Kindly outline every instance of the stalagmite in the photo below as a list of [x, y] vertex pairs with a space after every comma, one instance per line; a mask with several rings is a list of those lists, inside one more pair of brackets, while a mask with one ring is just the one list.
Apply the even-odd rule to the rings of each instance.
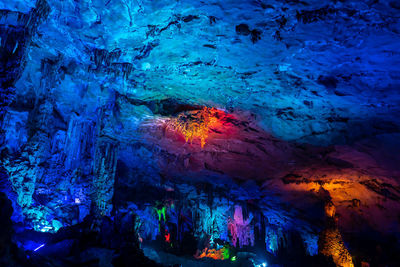
[[118, 145], [111, 140], [105, 139], [107, 138], [103, 138], [97, 141], [96, 148], [94, 163], [93, 191], [93, 200], [95, 204], [96, 214], [100, 214], [102, 216], [109, 216], [111, 212], [112, 208], [112, 200], [114, 189], [114, 183], [117, 160], [118, 150]]
[[339, 267], [354, 267], [353, 261], [351, 256], [349, 252], [345, 246], [340, 232], [337, 225], [335, 207], [331, 201], [327, 201], [325, 205], [326, 223], [325, 229], [321, 232], [318, 243], [319, 253], [328, 257], [332, 257], [335, 264]]

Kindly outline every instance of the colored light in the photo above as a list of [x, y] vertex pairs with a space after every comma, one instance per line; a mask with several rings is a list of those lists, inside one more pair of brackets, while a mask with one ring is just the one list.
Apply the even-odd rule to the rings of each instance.
[[184, 137], [186, 142], [192, 143], [193, 139], [199, 139], [202, 149], [206, 143], [206, 142], [210, 128], [214, 127], [218, 124], [219, 120], [217, 117], [221, 112], [214, 108], [209, 108], [205, 107], [201, 110], [193, 111], [182, 113], [176, 118], [171, 120], [168, 125], [175, 130], [179, 131]]
[[160, 209], [157, 209], [156, 207], [156, 211], [158, 215], [158, 220], [161, 221], [161, 217], [163, 217], [163, 220], [166, 221], [166, 217], [165, 213], [166, 209], [165, 206]]
[[170, 243], [170, 233], [166, 233], [165, 236], [165, 241], [169, 243]]
[[54, 228], [50, 226], [45, 226], [41, 228], [40, 231], [43, 232], [47, 232], [52, 229]]
[[36, 251], [43, 247], [45, 244], [43, 244], [41, 245], [35, 249], [33, 250]]
[[231, 261], [236, 261], [237, 257], [236, 259], [236, 256], [233, 256], [231, 259]]
[[194, 256], [197, 258], [211, 258], [217, 260], [224, 260], [229, 259], [229, 249], [225, 247], [222, 248], [218, 250], [205, 248], [199, 256]]

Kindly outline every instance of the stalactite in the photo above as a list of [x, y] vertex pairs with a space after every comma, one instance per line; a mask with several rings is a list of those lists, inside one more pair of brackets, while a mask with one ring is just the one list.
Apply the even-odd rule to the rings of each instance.
[[206, 143], [210, 129], [220, 124], [219, 116], [225, 113], [214, 108], [209, 108], [205, 107], [200, 110], [183, 112], [179, 114], [177, 118], [174, 118], [166, 122], [166, 127], [171, 130], [176, 131], [180, 133], [184, 136], [186, 142], [192, 143], [194, 140], [199, 139], [202, 149]]
[[74, 116], [69, 120], [65, 143], [64, 149], [65, 161], [65, 169], [74, 169], [80, 166], [84, 163], [88, 164], [86, 157], [90, 159], [94, 156], [94, 148], [95, 132], [96, 130], [94, 122], [90, 120], [86, 120], [79, 117]]
[[116, 76], [122, 75], [123, 79], [127, 80], [132, 72], [133, 70], [133, 64], [128, 62], [116, 62], [121, 56], [122, 52], [118, 48], [110, 52], [104, 49], [94, 49], [93, 56], [93, 60], [96, 66], [96, 69], [89, 69], [89, 71], [99, 71], [104, 70], [108, 73], [112, 73]]
[[248, 219], [243, 216], [242, 207], [240, 206], [235, 206], [234, 216], [233, 219], [231, 218], [228, 225], [230, 233], [232, 237], [231, 242], [233, 246], [237, 246], [237, 244], [241, 247], [249, 245], [254, 246], [254, 229], [251, 223], [253, 218], [253, 214], [249, 213]]
[[45, 0], [37, 0], [35, 8], [28, 15], [17, 12], [17, 21], [8, 18], [10, 14], [15, 15], [16, 12], [3, 10], [0, 15], [5, 21], [5, 25], [0, 25], [0, 51], [2, 56], [0, 58], [3, 64], [0, 64], [0, 92], [2, 97], [0, 99], [0, 147], [4, 142], [4, 134], [2, 122], [3, 122], [7, 108], [13, 100], [15, 91], [14, 86], [15, 83], [20, 76], [25, 65], [25, 61], [26, 45], [30, 43], [31, 38], [36, 32], [37, 27], [47, 18], [50, 10], [49, 6]]
[[133, 66], [132, 64], [127, 62], [122, 62], [124, 63], [112, 63], [108, 71], [111, 72], [115, 73], [115, 75], [121, 75], [122, 72], [122, 76], [125, 80], [129, 78], [130, 75], [133, 70]]
[[198, 209], [193, 209], [192, 211], [194, 233], [195, 237], [202, 238], [207, 235], [213, 240], [218, 238], [222, 240], [228, 241], [228, 234], [227, 219], [226, 215], [230, 207], [219, 203], [215, 203], [215, 207], [212, 213], [208, 205], [204, 203], [200, 203]]
[[265, 238], [266, 250], [274, 255], [280, 247], [287, 247], [286, 238], [285, 238], [283, 229], [279, 227], [272, 225], [266, 225], [265, 234]]
[[105, 66], [107, 67], [115, 60], [119, 59], [121, 55], [121, 50], [117, 49], [114, 50], [110, 52], [104, 49], [94, 49], [94, 61], [96, 65], [97, 68], [100, 68], [101, 66]]
[[[8, 107], [12, 102], [14, 98], [15, 90], [14, 85], [16, 81], [20, 76], [24, 65], [25, 48], [26, 36], [26, 30], [23, 25], [8, 27], [10, 25], [0, 25], [0, 58], [2, 62], [0, 65], [0, 95], [1, 93], [0, 102], [0, 146], [4, 143], [3, 121]], [[16, 47], [17, 43], [23, 44]]]

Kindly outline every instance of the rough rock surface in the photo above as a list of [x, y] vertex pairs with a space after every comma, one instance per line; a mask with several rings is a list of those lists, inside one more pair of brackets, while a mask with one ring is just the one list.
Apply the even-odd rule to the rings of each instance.
[[344, 243], [336, 222], [337, 221], [334, 204], [329, 200], [325, 205], [325, 214], [327, 218], [325, 229], [321, 233], [319, 238], [318, 245], [319, 253], [328, 257], [332, 257], [337, 266], [346, 267], [354, 267], [353, 261], [351, 256], [344, 244]]
[[[137, 227], [138, 239], [153, 240], [170, 234], [172, 242], [183, 253], [188, 232], [198, 239], [220, 239], [236, 247], [261, 244], [272, 254], [291, 247], [290, 240], [293, 232], [298, 233], [309, 255], [318, 253], [318, 239], [324, 227], [324, 203], [329, 195], [339, 217], [337, 226], [325, 235], [342, 235], [350, 253], [357, 261], [368, 260], [369, 248], [359, 248], [357, 240], [365, 236], [372, 247], [391, 236], [398, 249], [400, 234], [400, 67], [400, 30], [399, 7], [396, 1], [319, 1], [315, 0], [295, 1], [206, 1], [96, 0], [74, 1], [44, 0], [0, 1], [0, 108], [1, 188], [13, 202], [13, 221], [37, 231], [51, 232], [80, 223], [90, 214], [96, 217], [95, 227], [101, 227], [103, 216], [121, 217], [119, 228]], [[212, 110], [206, 117], [202, 115], [205, 110]]]

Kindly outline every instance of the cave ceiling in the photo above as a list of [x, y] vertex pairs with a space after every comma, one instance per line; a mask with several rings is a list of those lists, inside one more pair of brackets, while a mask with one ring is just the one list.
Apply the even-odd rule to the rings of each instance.
[[[320, 205], [329, 195], [339, 214], [339, 228], [348, 233], [369, 229], [387, 234], [399, 232], [400, 198], [400, 5], [395, 1], [328, 1], [310, 0], [300, 1], [224, 0], [201, 1], [101, 0], [81, 1], [37, 0], [0, 1], [0, 13], [2, 72], [0, 79], [2, 87], [1, 114], [3, 130], [1, 134], [2, 163], [12, 187], [14, 208], [20, 216], [15, 220], [31, 220], [36, 228], [43, 213], [49, 214], [66, 226], [77, 222], [56, 214], [57, 199], [66, 197], [63, 190], [72, 185], [89, 199], [87, 183], [101, 184], [102, 213], [109, 214], [115, 203], [139, 201], [124, 189], [146, 182], [167, 191], [172, 189], [193, 197], [193, 185], [205, 183], [228, 198], [260, 208], [273, 224], [315, 234], [321, 229], [323, 213]], [[37, 195], [49, 195], [47, 208]], [[117, 180], [126, 187], [114, 185]], [[58, 189], [49, 194], [49, 187]]]

